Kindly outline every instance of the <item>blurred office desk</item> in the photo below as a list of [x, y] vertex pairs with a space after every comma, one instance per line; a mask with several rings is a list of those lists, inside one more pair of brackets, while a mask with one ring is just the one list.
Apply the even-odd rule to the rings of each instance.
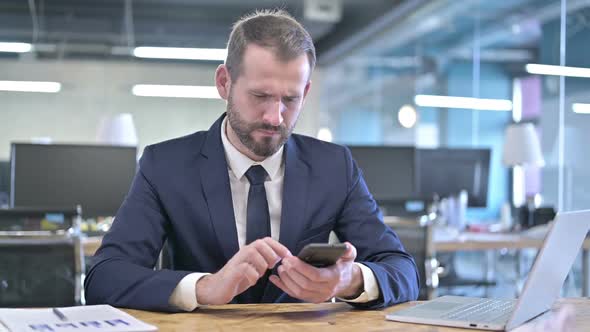
[[534, 248], [539, 249], [543, 243], [543, 238], [536, 238], [530, 237], [517, 233], [479, 233], [463, 232], [459, 233], [455, 236], [450, 236], [438, 237], [435, 231], [434, 242], [437, 253], [438, 252], [471, 251], [484, 250], [509, 249], [519, 249]]
[[[434, 235], [434, 245], [437, 252], [472, 251], [482, 250], [513, 249], [519, 249], [534, 248], [539, 249], [543, 243], [543, 239], [529, 237], [516, 233], [474, 233], [464, 232], [457, 235], [458, 236], [440, 238]], [[102, 239], [101, 236], [86, 237], [81, 240], [84, 247], [84, 252], [86, 256], [93, 256], [96, 251], [100, 246]], [[586, 239], [584, 243], [584, 249], [590, 249], [590, 239]]]
[[[514, 249], [536, 248], [540, 248], [543, 243], [543, 237], [531, 237], [517, 233], [479, 233], [463, 232], [455, 234], [445, 234], [441, 236], [439, 232], [435, 231], [433, 237], [435, 249], [438, 252], [471, 251], [478, 250]], [[81, 239], [84, 246], [84, 252], [86, 256], [93, 256], [96, 251], [100, 246], [102, 240], [102, 236], [86, 237]], [[590, 241], [588, 238], [584, 244], [584, 249], [590, 249]], [[385, 222], [395, 230], [395, 223], [387, 223], [388, 220]]]
[[100, 246], [102, 241], [102, 236], [94, 236], [90, 237], [83, 237], [81, 243], [82, 241], [83, 251], [85, 256], [93, 256]]
[[[543, 237], [536, 236], [534, 237], [528, 236], [524, 233], [481, 233], [463, 232], [452, 235], [437, 236], [436, 231], [433, 239], [435, 252], [477, 251], [490, 251], [504, 249], [540, 249], [543, 243]], [[586, 297], [590, 296], [590, 238], [587, 238], [584, 243], [582, 253], [582, 295]], [[82, 238], [83, 249], [85, 256], [93, 256], [96, 251], [100, 246], [102, 239], [101, 235], [90, 237]]]
[[[437, 252], [474, 251], [479, 251], [507, 249], [514, 249], [518, 250], [525, 249], [540, 249], [544, 241], [542, 234], [535, 234], [535, 236], [529, 236], [526, 232], [518, 233], [488, 233], [462, 232], [452, 236], [443, 233], [443, 236], [437, 236], [435, 231], [434, 242], [434, 247]], [[583, 244], [582, 253], [582, 295], [586, 297], [590, 296], [590, 264], [589, 260], [590, 242], [590, 237], [587, 237]]]
[[[158, 327], [159, 331], [292, 331], [410, 331], [451, 332], [472, 330], [393, 322], [385, 320], [385, 315], [389, 312], [402, 309], [419, 303], [412, 302], [374, 311], [356, 310], [344, 303], [300, 304], [266, 304], [232, 305], [202, 307], [190, 313], [167, 314], [125, 309], [126, 312], [141, 320]], [[590, 331], [590, 299], [562, 299], [555, 304], [554, 309], [566, 304], [573, 306], [576, 313], [575, 317], [576, 331]]]

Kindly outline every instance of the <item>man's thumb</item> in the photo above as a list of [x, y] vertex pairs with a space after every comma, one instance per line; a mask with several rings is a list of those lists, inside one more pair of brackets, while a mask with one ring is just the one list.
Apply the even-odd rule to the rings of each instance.
[[356, 257], [357, 254], [356, 249], [351, 243], [347, 242], [345, 242], [346, 247], [347, 245], [347, 250], [343, 256], [342, 255], [341, 260], [348, 261], [354, 261]]

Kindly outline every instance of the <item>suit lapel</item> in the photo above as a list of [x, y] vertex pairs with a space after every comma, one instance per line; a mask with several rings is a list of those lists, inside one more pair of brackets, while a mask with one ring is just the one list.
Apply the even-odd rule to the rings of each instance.
[[[285, 169], [280, 231], [279, 242], [285, 246], [295, 255], [297, 254], [296, 249], [297, 241], [305, 224], [305, 211], [307, 203], [310, 174], [309, 166], [300, 158], [300, 154], [292, 136], [285, 145], [284, 157], [285, 159]], [[269, 282], [265, 290], [262, 301], [264, 303], [272, 302], [273, 299], [277, 299], [282, 291]]]
[[300, 157], [297, 146], [291, 137], [285, 146], [285, 170], [282, 203], [280, 235], [280, 242], [284, 245], [295, 255], [297, 241], [302, 230], [305, 224], [305, 216], [308, 194], [308, 187], [310, 179], [310, 172], [308, 164], [303, 161]]
[[201, 181], [211, 220], [217, 238], [226, 259], [229, 260], [239, 249], [232, 199], [227, 163], [221, 139], [221, 125], [224, 115], [215, 122], [209, 130], [201, 153], [205, 160], [200, 170]]

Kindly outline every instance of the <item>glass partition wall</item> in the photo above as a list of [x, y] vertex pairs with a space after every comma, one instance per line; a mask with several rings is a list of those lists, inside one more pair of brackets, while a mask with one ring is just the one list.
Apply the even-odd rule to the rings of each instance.
[[[590, 62], [590, 6], [586, 1], [526, 0], [503, 2], [475, 1], [430, 1], [407, 15], [398, 15], [385, 27], [376, 27], [372, 34], [345, 54], [331, 53], [319, 60], [323, 70], [320, 122], [321, 132], [329, 131], [334, 142], [355, 145], [408, 145], [420, 147], [461, 147], [488, 148], [492, 150], [487, 207], [468, 210], [470, 219], [481, 221], [496, 221], [500, 219], [503, 205], [522, 206], [528, 203], [551, 207], [559, 211], [590, 208], [590, 190], [583, 190], [590, 180], [588, 162], [584, 156], [585, 143], [588, 139], [590, 117], [589, 80]], [[505, 128], [514, 123], [532, 123], [543, 156], [534, 160], [503, 161], [505, 138]], [[559, 69], [574, 67], [570, 76], [559, 77]]]

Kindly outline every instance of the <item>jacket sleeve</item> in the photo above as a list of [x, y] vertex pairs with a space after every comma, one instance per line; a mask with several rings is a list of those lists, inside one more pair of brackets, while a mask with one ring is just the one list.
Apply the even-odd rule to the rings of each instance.
[[383, 219], [378, 207], [367, 187], [360, 170], [352, 158], [349, 150], [345, 148], [345, 158], [347, 167], [348, 191], [345, 203], [338, 218], [335, 231], [340, 241], [350, 241], [357, 249], [357, 261], [369, 267], [373, 272], [376, 278], [380, 292], [379, 298], [373, 301], [362, 303], [349, 303], [355, 307], [365, 309], [376, 309], [407, 301], [417, 300], [419, 288], [419, 279], [416, 265], [412, 257], [406, 252], [397, 235], [383, 223]]
[[87, 304], [108, 304], [119, 307], [158, 311], [176, 312], [180, 310], [169, 304], [169, 297], [182, 278], [190, 272], [166, 270], [154, 271], [154, 267], [166, 236], [166, 230], [169, 226], [169, 221], [159, 199], [156, 188], [150, 181], [150, 174], [155, 174], [154, 156], [151, 148], [147, 146], [140, 161], [140, 165], [129, 192], [118, 212], [111, 228], [104, 237], [101, 245], [94, 257], [94, 265], [90, 268], [85, 281], [85, 296]]

